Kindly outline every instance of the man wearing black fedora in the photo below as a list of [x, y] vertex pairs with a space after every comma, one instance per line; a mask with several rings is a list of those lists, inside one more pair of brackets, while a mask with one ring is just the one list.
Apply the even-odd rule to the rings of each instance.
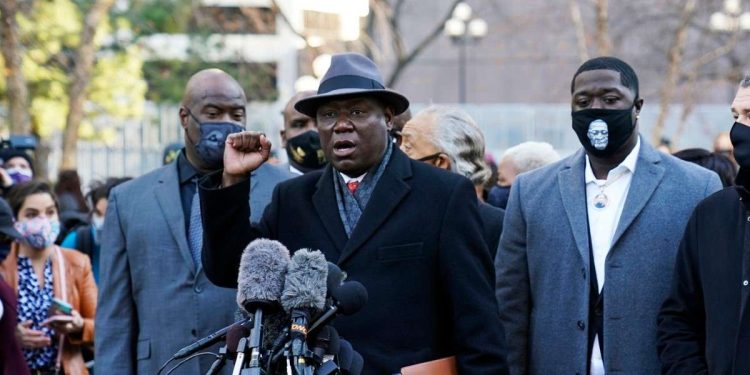
[[368, 289], [369, 301], [361, 311], [349, 317], [338, 317], [333, 325], [365, 358], [364, 374], [394, 374], [405, 366], [456, 355], [458, 371], [463, 374], [506, 374], [504, 335], [494, 298], [492, 262], [482, 236], [476, 196], [471, 182], [465, 178], [410, 159], [394, 146], [388, 134], [394, 117], [409, 107], [406, 97], [384, 87], [380, 73], [374, 63], [362, 55], [347, 53], [333, 56], [331, 66], [322, 80], [317, 94], [300, 101], [294, 107], [300, 112], [316, 118], [322, 146], [329, 165], [322, 169], [279, 184], [259, 226], [250, 226], [247, 199], [250, 172], [267, 160], [271, 145], [264, 135], [253, 132], [235, 133], [228, 138], [224, 156], [225, 169], [204, 179], [200, 190], [204, 230], [203, 264], [207, 275], [212, 282], [225, 287], [236, 287], [239, 260], [244, 247], [253, 239], [264, 237], [278, 240], [292, 251], [302, 248], [318, 249], [345, 271], [349, 279], [361, 282]]

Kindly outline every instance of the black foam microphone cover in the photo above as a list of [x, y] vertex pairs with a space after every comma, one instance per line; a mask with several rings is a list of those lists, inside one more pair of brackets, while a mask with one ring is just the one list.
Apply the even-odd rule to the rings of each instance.
[[327, 289], [327, 296], [331, 296], [333, 290], [337, 289], [343, 282], [345, 275], [343, 271], [334, 263], [328, 262], [328, 268], [326, 284]]
[[357, 352], [353, 350], [352, 360], [350, 365], [348, 369], [342, 370], [343, 374], [354, 375], [360, 375], [363, 369], [364, 361], [363, 357]]
[[350, 315], [355, 313], [365, 306], [368, 300], [368, 294], [364, 285], [357, 281], [347, 281], [338, 288], [332, 291], [332, 297], [336, 300], [338, 308], [338, 313], [345, 315]]
[[340, 349], [337, 355], [337, 363], [339, 367], [343, 372], [350, 368], [354, 359], [354, 350], [349, 342], [345, 340], [340, 340]]
[[340, 338], [338, 333], [333, 326], [328, 325], [323, 327], [315, 334], [313, 347], [316, 354], [321, 356], [326, 355], [336, 355], [340, 350]]

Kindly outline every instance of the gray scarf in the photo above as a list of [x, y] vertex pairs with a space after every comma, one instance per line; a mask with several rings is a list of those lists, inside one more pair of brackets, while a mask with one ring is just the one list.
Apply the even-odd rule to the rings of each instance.
[[369, 200], [376, 185], [383, 173], [390, 159], [392, 152], [392, 142], [387, 142], [385, 153], [380, 163], [373, 174], [371, 169], [362, 181], [353, 195], [351, 194], [339, 172], [334, 169], [334, 184], [337, 204], [340, 216], [344, 226], [347, 236], [350, 237]]

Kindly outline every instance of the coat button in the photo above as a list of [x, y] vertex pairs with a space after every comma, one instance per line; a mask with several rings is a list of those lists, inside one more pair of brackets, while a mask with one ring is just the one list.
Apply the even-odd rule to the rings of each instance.
[[748, 280], [744, 280], [743, 282], [743, 286], [748, 286], [749, 283]]
[[199, 286], [195, 286], [194, 291], [196, 292], [194, 293], [200, 294], [202, 292], [202, 288]]
[[585, 323], [581, 320], [580, 319], [577, 323], [577, 325], [580, 330], [584, 330], [585, 328]]

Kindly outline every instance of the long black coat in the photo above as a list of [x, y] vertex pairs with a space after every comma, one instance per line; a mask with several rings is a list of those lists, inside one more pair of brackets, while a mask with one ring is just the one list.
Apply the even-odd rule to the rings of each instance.
[[750, 308], [748, 304], [750, 272], [750, 211], [747, 206], [750, 201], [750, 196], [741, 188], [730, 187], [707, 198], [696, 207], [688, 224], [678, 252], [672, 291], [662, 307], [658, 317], [659, 353], [664, 374], [750, 374]]
[[337, 207], [331, 166], [279, 184], [259, 226], [250, 228], [247, 201], [248, 183], [212, 190], [206, 187], [218, 185], [218, 174], [204, 181], [200, 191], [204, 226], [203, 262], [207, 277], [220, 286], [235, 287], [241, 252], [252, 239], [263, 237], [279, 240], [292, 251], [302, 248], [320, 249], [328, 260], [338, 264], [348, 275], [348, 279], [360, 281], [369, 291], [369, 303], [353, 316], [336, 318], [335, 327], [365, 358], [365, 374], [391, 374], [399, 372], [400, 367], [456, 354], [459, 371], [464, 374], [506, 374], [504, 333], [500, 322], [492, 284], [492, 263], [482, 235], [482, 229], [475, 192], [469, 180], [459, 176], [410, 159], [394, 148], [391, 160], [374, 190], [369, 202], [351, 236], [347, 238]]

